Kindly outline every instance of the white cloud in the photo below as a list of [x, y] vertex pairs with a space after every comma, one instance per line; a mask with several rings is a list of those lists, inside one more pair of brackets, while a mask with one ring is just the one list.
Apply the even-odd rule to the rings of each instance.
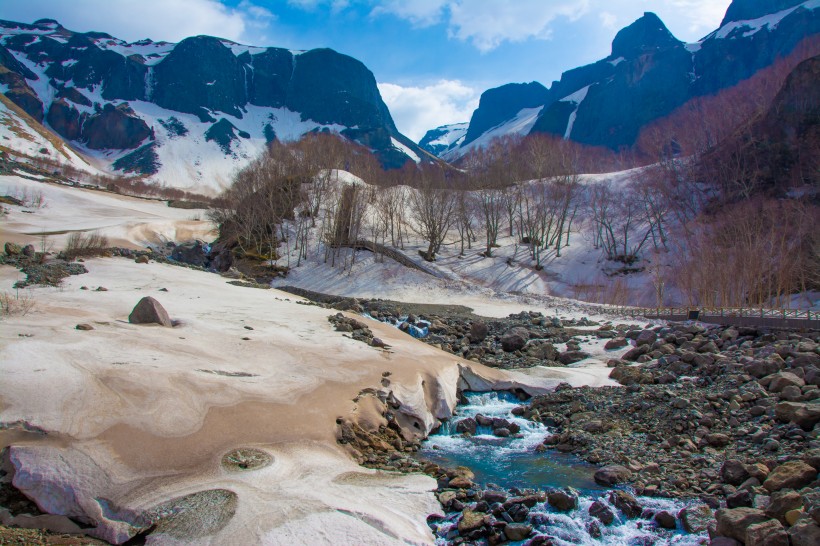
[[441, 80], [425, 87], [403, 86], [390, 83], [380, 83], [378, 86], [383, 99], [389, 108], [398, 129], [412, 140], [417, 141], [429, 130], [441, 125], [468, 121], [478, 105], [479, 91], [456, 80]]
[[518, 42], [532, 38], [541, 39], [549, 39], [552, 34], [551, 24], [558, 18], [576, 20], [589, 10], [589, 0], [555, 0], [551, 2], [540, 0], [459, 0], [450, 4], [450, 24], [449, 31], [451, 36], [464, 41], [470, 41], [479, 51], [486, 52], [496, 48], [505, 41]]
[[82, 32], [95, 30], [106, 32], [116, 37], [131, 41], [148, 37], [154, 40], [178, 41], [186, 37], [201, 34], [211, 35], [238, 41], [246, 40], [249, 28], [260, 28], [272, 19], [273, 15], [270, 11], [247, 0], [242, 1], [236, 8], [230, 8], [216, 0], [76, 0], [70, 2], [47, 0], [3, 0], [3, 18], [27, 22], [40, 18], [50, 18], [58, 20], [66, 28]]
[[601, 24], [605, 29], [612, 30], [617, 28], [618, 19], [616, 15], [607, 11], [599, 12], [599, 17]]
[[439, 23], [444, 15], [445, 7], [449, 4], [448, 0], [385, 0], [378, 3], [372, 10], [371, 15], [391, 14], [403, 19], [410, 21], [414, 26], [424, 27]]

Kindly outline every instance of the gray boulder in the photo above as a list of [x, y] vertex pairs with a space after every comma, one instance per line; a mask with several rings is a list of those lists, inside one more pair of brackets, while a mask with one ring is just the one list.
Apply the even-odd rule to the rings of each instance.
[[172, 327], [173, 324], [167, 312], [157, 300], [151, 297], [143, 297], [134, 308], [129, 316], [129, 322], [133, 324], [158, 324], [165, 327]]

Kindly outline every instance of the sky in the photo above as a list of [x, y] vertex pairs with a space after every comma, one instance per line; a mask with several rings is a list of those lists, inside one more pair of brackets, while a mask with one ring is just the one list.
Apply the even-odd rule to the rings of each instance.
[[548, 87], [564, 71], [608, 56], [615, 33], [649, 11], [657, 13], [679, 40], [694, 42], [717, 28], [731, 0], [1, 0], [0, 19], [29, 22], [42, 18], [56, 19], [68, 29], [78, 31], [102, 31], [130, 42], [146, 38], [176, 42], [190, 35], [213, 35], [246, 44], [301, 49], [329, 47], [360, 60], [372, 71], [399, 130], [416, 141], [438, 125], [468, 121], [484, 90], [511, 82], [538, 81]]

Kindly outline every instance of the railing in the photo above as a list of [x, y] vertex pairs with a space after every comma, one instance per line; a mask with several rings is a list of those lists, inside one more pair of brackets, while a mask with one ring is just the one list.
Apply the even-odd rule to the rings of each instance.
[[796, 326], [820, 329], [820, 312], [809, 310], [787, 309], [764, 309], [708, 307], [673, 307], [645, 308], [617, 306], [597, 306], [593, 309], [606, 314], [615, 314], [624, 316], [654, 318], [662, 318], [672, 320], [700, 320], [706, 322], [735, 323], [744, 323], [752, 325], [775, 326]]

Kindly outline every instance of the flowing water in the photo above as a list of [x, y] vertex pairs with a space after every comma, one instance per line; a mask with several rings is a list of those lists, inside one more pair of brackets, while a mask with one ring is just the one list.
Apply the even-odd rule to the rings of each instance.
[[[537, 489], [572, 487], [580, 492], [579, 508], [567, 513], [559, 513], [545, 503], [539, 504], [530, 511], [530, 522], [538, 532], [553, 536], [557, 545], [606, 545], [631, 546], [651, 544], [689, 546], [703, 543], [704, 536], [686, 534], [679, 528], [674, 531], [662, 530], [646, 519], [629, 520], [610, 505], [617, 518], [611, 526], [599, 525], [603, 535], [598, 539], [591, 537], [589, 529], [595, 519], [587, 513], [590, 505], [596, 500], [609, 504], [605, 497], [605, 491], [592, 480], [596, 468], [572, 456], [551, 451], [539, 453], [534, 450], [551, 433], [545, 426], [515, 416], [510, 412], [521, 403], [510, 393], [493, 392], [489, 393], [466, 393], [467, 403], [459, 406], [453, 417], [425, 441], [419, 453], [421, 458], [449, 467], [466, 466], [475, 473], [475, 482], [485, 487], [490, 483], [504, 488]], [[467, 417], [475, 417], [478, 413], [488, 417], [501, 417], [520, 426], [521, 432], [506, 439], [493, 436], [491, 428], [479, 426], [474, 436], [468, 437], [456, 432], [456, 423]], [[640, 496], [639, 501], [644, 508], [656, 512], [665, 510], [675, 515], [685, 506], [684, 502]], [[438, 544], [447, 544], [446, 536], [456, 525], [456, 513], [437, 528]]]

